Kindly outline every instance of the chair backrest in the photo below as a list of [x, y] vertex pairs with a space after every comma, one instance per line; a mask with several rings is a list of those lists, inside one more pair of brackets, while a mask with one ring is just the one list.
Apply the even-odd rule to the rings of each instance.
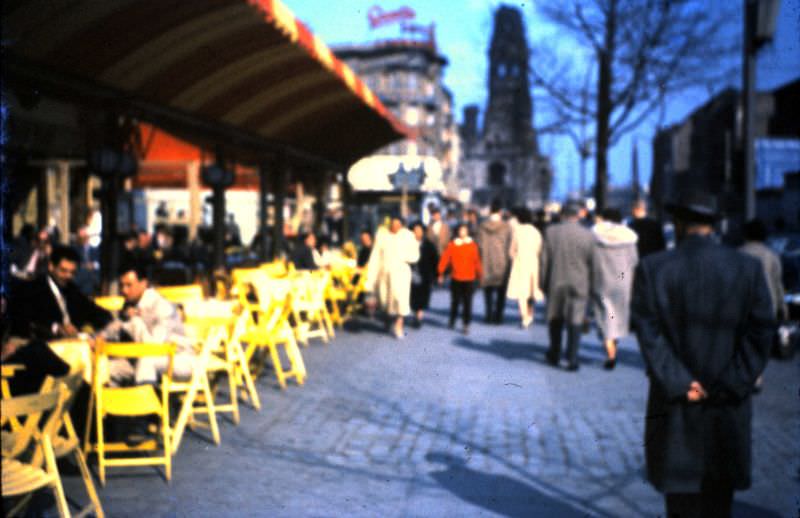
[[115, 295], [113, 296], [99, 296], [94, 298], [94, 302], [99, 306], [108, 311], [112, 311], [113, 312], [121, 310], [124, 305], [125, 301], [124, 297]]
[[93, 371], [93, 384], [96, 396], [100, 398], [100, 391], [108, 380], [108, 358], [115, 357], [133, 359], [147, 357], [168, 357], [168, 366], [164, 375], [171, 380], [173, 373], [173, 367], [176, 345], [171, 343], [112, 342], [108, 342], [99, 337], [96, 341]]
[[261, 270], [265, 272], [269, 277], [276, 278], [281, 278], [287, 276], [289, 273], [289, 269], [285, 261], [281, 260], [277, 260], [267, 263], [265, 263], [260, 266]]
[[50, 376], [46, 377], [41, 387], [40, 392], [47, 392], [60, 385], [64, 387], [67, 391], [67, 397], [64, 403], [64, 413], [70, 410], [83, 381], [83, 368], [78, 369], [74, 369], [64, 376], [56, 378]]
[[[4, 445], [3, 457], [15, 458], [27, 451], [33, 441], [37, 441], [45, 436], [51, 439], [56, 432], [61, 420], [64, 404], [69, 395], [67, 390], [60, 384], [57, 388], [44, 392], [4, 399], [0, 403], [0, 425], [4, 425], [12, 419], [16, 419], [23, 423], [21, 429], [13, 434], [14, 441], [11, 447]], [[38, 446], [34, 451], [29, 463], [34, 466], [41, 466], [43, 459], [43, 453]], [[24, 415], [25, 419], [21, 419]]]
[[188, 284], [190, 285], [168, 286], [161, 286], [156, 288], [157, 292], [166, 299], [174, 304], [183, 304], [204, 299], [203, 287], [199, 284]]
[[311, 300], [317, 307], [325, 304], [325, 297], [326, 291], [331, 281], [331, 274], [327, 271], [317, 271], [313, 272], [309, 281], [309, 293]]

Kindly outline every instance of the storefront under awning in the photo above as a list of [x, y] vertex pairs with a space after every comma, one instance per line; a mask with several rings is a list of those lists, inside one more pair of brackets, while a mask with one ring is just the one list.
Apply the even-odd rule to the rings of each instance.
[[8, 1], [3, 4], [4, 78], [18, 90], [45, 88], [51, 93], [90, 104], [122, 109], [205, 148], [223, 144], [241, 151], [272, 151], [346, 166], [391, 141], [410, 136], [410, 131], [392, 116], [363, 82], [278, 0], [199, 0], [171, 2], [132, 0], [65, 2], [48, 0]]

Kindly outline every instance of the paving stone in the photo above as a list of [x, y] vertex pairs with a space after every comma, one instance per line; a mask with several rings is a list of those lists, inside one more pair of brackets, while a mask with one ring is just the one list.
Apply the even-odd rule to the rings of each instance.
[[[188, 433], [174, 462], [172, 484], [166, 484], [152, 468], [112, 470], [101, 496], [107, 516], [272, 516], [283, 517], [378, 516], [382, 518], [429, 516], [656, 516], [663, 513], [663, 498], [643, 480], [642, 440], [647, 381], [634, 338], [621, 340], [618, 368], [611, 372], [602, 370], [602, 346], [594, 335], [584, 335], [581, 351], [582, 369], [576, 374], [547, 366], [542, 356], [548, 333], [540, 322], [527, 331], [518, 329], [509, 303], [506, 326], [485, 326], [479, 318], [468, 338], [445, 329], [447, 291], [435, 290], [428, 325], [400, 341], [374, 331], [375, 326], [362, 321], [362, 329], [337, 331], [337, 338], [326, 347], [315, 341], [302, 351], [310, 375], [307, 384], [278, 390], [269, 371], [256, 383], [264, 405], [260, 413], [244, 406], [240, 425], [221, 421], [222, 445], [214, 447], [200, 434]], [[754, 483], [752, 489], [736, 494], [737, 510], [785, 516], [796, 515], [800, 458], [796, 437], [800, 421], [797, 411], [797, 361], [769, 363], [763, 392], [754, 399]], [[66, 492], [80, 501], [83, 495], [78, 476], [65, 477]], [[482, 315], [482, 297], [475, 295], [476, 315]]]

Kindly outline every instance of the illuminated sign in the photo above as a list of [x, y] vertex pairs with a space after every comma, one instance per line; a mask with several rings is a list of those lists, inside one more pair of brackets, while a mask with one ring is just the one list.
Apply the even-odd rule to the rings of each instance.
[[431, 192], [444, 190], [442, 179], [442, 171], [440, 163], [434, 156], [403, 156], [373, 155], [360, 160], [351, 167], [346, 176], [354, 191], [380, 191], [385, 192], [406, 190]]
[[385, 25], [397, 22], [414, 19], [416, 15], [414, 10], [409, 7], [402, 7], [393, 11], [384, 11], [381, 7], [376, 5], [370, 8], [367, 13], [368, 20], [372, 29]]

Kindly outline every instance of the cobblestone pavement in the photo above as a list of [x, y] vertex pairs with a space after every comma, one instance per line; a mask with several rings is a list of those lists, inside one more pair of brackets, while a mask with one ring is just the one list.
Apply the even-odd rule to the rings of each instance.
[[[101, 494], [108, 516], [268, 516], [317, 517], [340, 516], [418, 517], [427, 516], [657, 516], [663, 513], [662, 497], [643, 481], [643, 423], [647, 382], [634, 339], [626, 339], [621, 344], [617, 369], [609, 373], [601, 368], [604, 354], [594, 332], [583, 337], [580, 372], [572, 373], [545, 365], [546, 331], [541, 321], [528, 330], [522, 330], [509, 304], [505, 326], [483, 325], [480, 294], [475, 297], [477, 319], [468, 337], [445, 329], [447, 293], [439, 289], [422, 330], [411, 329], [406, 340], [396, 341], [370, 321], [346, 327], [329, 346], [316, 342], [303, 351], [309, 374], [307, 385], [281, 391], [267, 374], [257, 382], [264, 406], [259, 413], [245, 407], [240, 426], [222, 423], [222, 444], [216, 448], [201, 431], [188, 433], [173, 466], [173, 481], [168, 485], [151, 468], [113, 470]], [[763, 392], [755, 399], [753, 488], [736, 494], [735, 516], [797, 516], [800, 505], [798, 434], [798, 361], [769, 363]], [[66, 477], [68, 494], [79, 495], [76, 477]]]

